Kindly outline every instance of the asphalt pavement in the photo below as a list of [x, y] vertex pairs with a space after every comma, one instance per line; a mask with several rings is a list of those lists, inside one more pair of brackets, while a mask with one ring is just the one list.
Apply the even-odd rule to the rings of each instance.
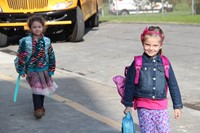
[[[121, 104], [119, 95], [117, 93], [116, 89], [109, 76], [109, 82], [107, 76], [103, 75], [103, 70], [100, 71], [99, 77], [86, 76], [82, 73], [76, 73], [67, 68], [67, 70], [62, 67], [57, 68], [54, 78], [55, 82], [59, 85], [59, 88], [54, 95], [45, 98], [46, 115], [40, 120], [36, 120], [33, 115], [33, 108], [30, 88], [24, 79], [21, 80], [18, 97], [16, 103], [13, 102], [13, 94], [17, 77], [17, 73], [15, 71], [13, 61], [16, 56], [4, 52], [0, 52], [0, 119], [0, 133], [57, 133], [120, 133], [121, 127], [121, 120], [124, 115], [123, 112], [124, 108]], [[200, 120], [200, 111], [185, 107], [182, 111], [182, 117], [178, 120], [174, 119], [171, 101], [169, 96], [169, 106], [171, 129], [171, 133], [199, 133], [200, 129], [199, 118]], [[182, 71], [188, 69], [178, 69], [178, 75], [179, 79], [185, 79], [182, 74], [186, 72], [189, 77], [195, 77], [193, 71], [198, 68], [192, 67], [192, 72], [187, 71]], [[174, 53], [168, 49], [167, 51], [171, 56], [171, 53], [177, 55], [189, 49], [189, 47], [179, 45], [178, 47], [180, 50], [176, 53]], [[137, 114], [134, 110], [133, 116], [137, 131], [139, 133]], [[186, 59], [178, 60], [178, 55], [171, 61], [175, 62], [179, 62], [183, 61], [187, 65]], [[175, 64], [175, 69], [184, 65], [181, 64]], [[56, 45], [59, 47], [54, 46], [56, 52], [59, 49], [61, 45]], [[112, 26], [109, 24], [103, 24], [102, 27]], [[98, 48], [93, 45], [92, 47], [95, 52]], [[119, 68], [115, 62], [116, 67], [119, 72]], [[190, 84], [189, 81], [182, 86]], [[189, 51], [191, 56], [194, 51]], [[91, 59], [89, 58], [85, 58], [86, 61]], [[89, 38], [89, 33], [85, 38]], [[74, 64], [78, 65], [78, 61]], [[89, 62], [85, 62], [90, 66]], [[84, 60], [81, 58], [80, 62]], [[113, 25], [117, 27], [119, 25]], [[166, 47], [172, 47], [171, 45]], [[82, 69], [83, 72], [86, 69]], [[117, 74], [116, 71], [113, 73]]]
[[[122, 112], [124, 108], [120, 103], [120, 99], [118, 95], [115, 87], [104, 84], [89, 78], [61, 70], [57, 70], [56, 74], [54, 78], [56, 82], [60, 87], [54, 95], [45, 98], [45, 106], [47, 111], [44, 117], [40, 120], [36, 120], [33, 115], [33, 109], [32, 104], [31, 93], [30, 89], [28, 85], [24, 79], [22, 79], [17, 101], [15, 104], [13, 101], [13, 94], [15, 86], [17, 75], [14, 68], [13, 63], [14, 56], [13, 56], [0, 52], [1, 65], [0, 72], [0, 82], [1, 88], [0, 99], [0, 119], [1, 117], [0, 126], [0, 133], [52, 133], [93, 133], [91, 132], [100, 133], [119, 133], [121, 128], [121, 119], [123, 116]], [[173, 110], [169, 109], [170, 112], [171, 126], [172, 133], [198, 133], [200, 128], [199, 120], [200, 116], [200, 112], [184, 107], [182, 112], [183, 114], [181, 119], [177, 120], [173, 119]], [[134, 112], [133, 115], [137, 130], [139, 133], [138, 122], [136, 112]], [[171, 107], [171, 103], [169, 106]]]

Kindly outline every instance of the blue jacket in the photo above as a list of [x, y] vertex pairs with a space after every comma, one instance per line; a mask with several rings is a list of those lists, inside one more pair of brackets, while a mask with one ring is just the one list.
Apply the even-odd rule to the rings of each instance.
[[164, 99], [167, 97], [166, 92], [166, 85], [168, 85], [170, 94], [172, 99], [174, 109], [183, 107], [182, 102], [180, 91], [177, 82], [177, 81], [172, 67], [170, 63], [169, 74], [169, 80], [167, 80], [165, 76], [164, 69], [160, 55], [157, 55], [154, 59], [150, 57], [146, 54], [144, 53], [142, 56], [142, 67], [140, 72], [140, 76], [138, 85], [134, 85], [134, 81], [136, 73], [135, 66], [134, 67], [135, 62], [133, 60], [133, 62], [129, 68], [127, 73], [125, 85], [125, 99], [124, 97], [125, 102], [125, 106], [133, 106], [132, 102], [134, 97], [137, 98], [137, 97], [144, 98], [159, 100], [160, 99]]

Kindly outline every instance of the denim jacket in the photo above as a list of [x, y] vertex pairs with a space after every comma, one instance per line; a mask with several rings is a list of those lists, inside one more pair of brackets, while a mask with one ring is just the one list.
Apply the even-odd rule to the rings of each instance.
[[133, 106], [132, 102], [134, 97], [137, 98], [137, 97], [144, 98], [159, 100], [160, 99], [164, 99], [167, 97], [167, 93], [166, 86], [168, 85], [169, 90], [172, 100], [174, 109], [178, 108], [182, 108], [182, 101], [180, 92], [175, 75], [172, 67], [170, 63], [169, 74], [169, 79], [167, 80], [165, 76], [163, 64], [160, 55], [157, 55], [154, 59], [150, 57], [146, 54], [144, 53], [142, 56], [142, 67], [140, 71], [140, 76], [138, 85], [134, 84], [134, 82], [135, 77], [136, 73], [135, 66], [134, 67], [135, 62], [133, 60], [133, 62], [129, 68], [127, 73], [125, 85], [125, 99], [124, 97], [125, 102], [125, 106]]

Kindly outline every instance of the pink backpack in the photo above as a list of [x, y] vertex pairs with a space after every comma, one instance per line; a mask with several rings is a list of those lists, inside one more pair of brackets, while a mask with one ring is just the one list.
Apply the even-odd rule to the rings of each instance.
[[[124, 101], [124, 97], [125, 83], [126, 77], [125, 79], [129, 66], [126, 66], [124, 72], [124, 76], [116, 75], [118, 76], [113, 77], [113, 81], [114, 81], [117, 87], [118, 92], [121, 97], [121, 102], [123, 105]], [[140, 55], [141, 56], [136, 56], [134, 57], [135, 63], [136, 74], [134, 82], [136, 84], [138, 84], [139, 81], [140, 71], [142, 67], [142, 56]], [[166, 79], [169, 79], [169, 61], [167, 57], [163, 55], [161, 55], [161, 58], [163, 63], [165, 74]]]

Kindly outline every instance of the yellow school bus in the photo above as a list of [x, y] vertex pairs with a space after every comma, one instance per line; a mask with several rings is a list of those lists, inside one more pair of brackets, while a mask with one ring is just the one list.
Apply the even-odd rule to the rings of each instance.
[[99, 13], [102, 9], [103, 4], [103, 0], [0, 0], [0, 47], [6, 46], [8, 42], [8, 37], [10, 37], [24, 33], [28, 30], [26, 23], [27, 20], [31, 15], [36, 14], [42, 15], [46, 20], [47, 29], [46, 34], [56, 34], [62, 32], [66, 35], [66, 39], [72, 42], [77, 42], [82, 40], [85, 32], [85, 25], [88, 25], [92, 27], [99, 25]]

